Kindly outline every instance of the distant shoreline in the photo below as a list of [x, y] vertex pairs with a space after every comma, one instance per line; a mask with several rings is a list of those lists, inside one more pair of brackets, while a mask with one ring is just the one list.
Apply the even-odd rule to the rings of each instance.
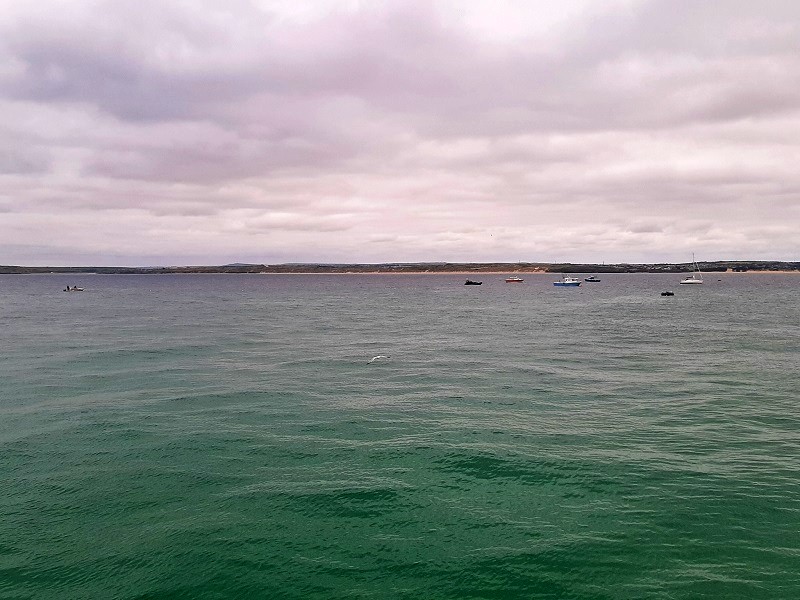
[[[421, 263], [337, 264], [294, 263], [290, 264], [237, 264], [214, 266], [128, 267], [102, 266], [89, 266], [75, 267], [53, 266], [34, 267], [26, 266], [0, 266], [0, 274], [125, 274], [129, 275], [148, 274], [386, 274], [432, 275], [436, 274], [469, 275], [473, 276], [519, 274], [535, 275], [567, 273], [591, 273], [599, 275], [613, 273], [682, 273], [692, 271], [692, 263], [608, 264], [574, 263]], [[709, 261], [698, 263], [699, 268], [704, 274], [721, 273], [774, 273], [795, 274], [800, 273], [800, 262], [770, 261]]]

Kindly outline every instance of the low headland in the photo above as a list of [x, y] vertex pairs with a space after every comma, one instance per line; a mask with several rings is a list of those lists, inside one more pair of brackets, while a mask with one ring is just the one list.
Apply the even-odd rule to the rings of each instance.
[[[421, 262], [415, 263], [346, 264], [302, 263], [268, 264], [233, 264], [214, 266], [124, 267], [106, 266], [0, 266], [0, 274], [48, 274], [52, 273], [93, 274], [190, 274], [194, 273], [293, 274], [348, 274], [477, 273], [680, 273], [692, 270], [692, 263], [593, 264], [589, 263], [545, 263], [529, 262], [507, 263], [471, 263]], [[697, 263], [702, 272], [800, 272], [800, 262], [768, 261], [712, 261]]]

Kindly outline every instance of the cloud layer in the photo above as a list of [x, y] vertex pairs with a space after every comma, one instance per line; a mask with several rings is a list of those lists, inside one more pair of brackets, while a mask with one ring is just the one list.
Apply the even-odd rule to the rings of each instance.
[[506, 0], [489, 12], [481, 2], [318, 2], [306, 4], [233, 0], [200, 2], [14, 0], [0, 9], [0, 249], [0, 264], [151, 264], [252, 262], [515, 261], [685, 261], [692, 251], [701, 259], [800, 259], [800, 172], [800, 6], [791, 1], [700, 3], [689, 0], [623, 0], [602, 5], [576, 0], [559, 4]]

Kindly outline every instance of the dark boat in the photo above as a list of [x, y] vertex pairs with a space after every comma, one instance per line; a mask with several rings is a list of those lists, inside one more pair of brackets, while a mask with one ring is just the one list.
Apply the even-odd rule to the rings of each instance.
[[595, 276], [592, 275], [592, 276], [587, 277], [583, 280], [586, 282], [600, 282], [601, 280]]
[[674, 292], [670, 291], [663, 291], [662, 293], [661, 291], [661, 296], [674, 296]]
[[482, 282], [476, 281], [474, 281], [467, 279], [465, 283], [465, 285], [482, 285]]

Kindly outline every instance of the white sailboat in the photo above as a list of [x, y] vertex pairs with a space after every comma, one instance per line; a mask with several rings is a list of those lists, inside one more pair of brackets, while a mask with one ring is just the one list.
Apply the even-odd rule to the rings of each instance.
[[703, 282], [702, 274], [699, 269], [695, 260], [694, 253], [693, 254], [693, 270], [692, 274], [680, 281], [680, 284], [702, 284]]

